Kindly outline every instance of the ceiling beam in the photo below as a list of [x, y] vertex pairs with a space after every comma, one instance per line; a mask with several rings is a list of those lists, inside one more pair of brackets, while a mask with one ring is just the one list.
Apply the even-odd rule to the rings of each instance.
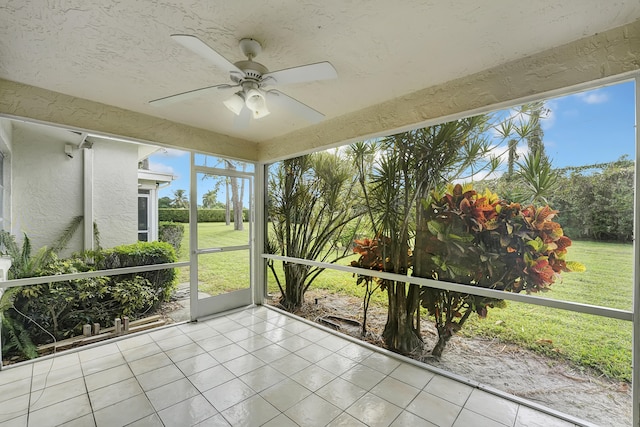
[[181, 148], [228, 157], [247, 160], [257, 160], [257, 143], [166, 120], [120, 108], [11, 81], [0, 79], [0, 116], [21, 119], [86, 132]]

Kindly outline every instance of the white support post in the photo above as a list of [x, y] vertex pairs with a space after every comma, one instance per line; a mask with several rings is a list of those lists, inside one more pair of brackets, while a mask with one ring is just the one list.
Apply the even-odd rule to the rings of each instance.
[[267, 216], [266, 212], [266, 200], [267, 194], [266, 171], [267, 165], [262, 163], [255, 164], [254, 193], [253, 220], [253, 232], [254, 240], [252, 248], [252, 282], [253, 301], [257, 305], [263, 305], [266, 291], [266, 261], [262, 256], [265, 247], [266, 231], [266, 220]]
[[632, 425], [635, 427], [640, 427], [640, 338], [638, 335], [640, 333], [640, 246], [638, 243], [638, 236], [640, 224], [640, 149], [639, 145], [640, 137], [640, 131], [637, 126], [640, 122], [640, 78], [636, 75], [635, 82], [635, 112], [636, 116], [635, 125], [636, 132], [635, 153], [634, 218], [634, 225], [633, 229], [634, 241], [634, 261], [633, 278], [634, 282], [633, 301], [632, 354]]
[[83, 171], [84, 175], [83, 179], [84, 185], [83, 194], [84, 238], [84, 250], [94, 250], [94, 233], [93, 226], [94, 222], [93, 199], [93, 150], [89, 147], [85, 147], [83, 150]]
[[191, 151], [190, 158], [190, 210], [189, 221], [190, 245], [189, 249], [190, 271], [190, 317], [192, 321], [197, 320], [198, 314], [198, 259], [197, 248], [198, 248], [197, 233], [197, 176], [195, 168], [195, 153]]

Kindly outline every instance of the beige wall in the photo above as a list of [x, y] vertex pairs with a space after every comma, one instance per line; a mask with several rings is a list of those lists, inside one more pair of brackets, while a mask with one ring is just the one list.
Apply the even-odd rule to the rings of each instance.
[[[19, 237], [25, 232], [31, 240], [34, 251], [43, 246], [51, 246], [69, 225], [73, 217], [84, 215], [83, 195], [84, 191], [84, 179], [83, 150], [74, 149], [72, 159], [65, 154], [65, 144], [72, 143], [76, 148], [80, 137], [70, 132], [60, 130], [55, 132], [38, 127], [15, 126], [13, 133], [12, 174], [12, 233]], [[130, 144], [115, 142], [93, 144], [94, 161], [93, 210], [100, 233], [103, 247], [135, 242], [137, 238], [137, 148]], [[80, 226], [69, 245], [69, 249], [66, 253], [83, 249], [83, 230]]]

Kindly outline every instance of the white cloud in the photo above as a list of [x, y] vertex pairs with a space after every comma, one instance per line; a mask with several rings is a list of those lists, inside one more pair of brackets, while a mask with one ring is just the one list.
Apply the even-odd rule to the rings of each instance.
[[169, 165], [166, 165], [162, 163], [152, 162], [150, 160], [149, 165], [149, 170], [155, 172], [166, 173], [174, 175], [177, 175], [173, 167]]
[[188, 154], [188, 152], [176, 149], [170, 148], [160, 148], [160, 150], [154, 154], [158, 156], [174, 158], [181, 157]]
[[609, 95], [602, 89], [597, 89], [593, 90], [577, 94], [576, 93], [576, 97], [582, 101], [588, 104], [598, 104], [606, 102], [609, 100]]

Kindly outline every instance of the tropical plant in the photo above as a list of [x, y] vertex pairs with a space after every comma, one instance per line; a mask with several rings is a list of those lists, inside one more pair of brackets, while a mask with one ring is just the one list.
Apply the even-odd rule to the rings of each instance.
[[[572, 240], [565, 236], [560, 225], [553, 220], [557, 213], [548, 206], [537, 207], [533, 205], [523, 206], [500, 199], [488, 190], [480, 194], [468, 186], [451, 186], [442, 194], [434, 192], [430, 200], [424, 202], [429, 237], [415, 248], [415, 254], [422, 253], [431, 278], [467, 285], [504, 291], [533, 293], [548, 290], [562, 272], [585, 271], [580, 263], [566, 261], [565, 257]], [[473, 312], [482, 317], [486, 316], [488, 308], [501, 304], [501, 300], [428, 287], [423, 287], [421, 293], [421, 303], [435, 319], [438, 340], [432, 351], [433, 356], [440, 357], [449, 339], [458, 331]]]
[[189, 202], [188, 198], [186, 194], [186, 190], [182, 189], [176, 189], [173, 194], [173, 198], [171, 203], [173, 207], [177, 208], [188, 209], [189, 207]]
[[[363, 212], [357, 203], [360, 199], [350, 160], [340, 154], [324, 152], [286, 160], [275, 165], [269, 180], [269, 202], [268, 209], [271, 226], [271, 234], [266, 250], [283, 256], [328, 262], [334, 262], [346, 256], [348, 248], [335, 256], [334, 249], [339, 236], [348, 224]], [[302, 264], [283, 262], [284, 280], [280, 280], [274, 268], [272, 270], [281, 293], [280, 305], [287, 310], [294, 311], [301, 307], [305, 293], [323, 269]]]
[[[412, 254], [412, 245], [424, 238], [424, 223], [421, 219], [423, 215], [419, 200], [427, 197], [430, 191], [445, 180], [455, 178], [472, 169], [489, 154], [491, 147], [488, 140], [482, 135], [488, 124], [488, 116], [477, 116], [402, 133], [385, 138], [380, 143], [381, 150], [375, 160], [375, 166], [370, 173], [361, 167], [359, 180], [365, 196], [376, 248], [382, 261], [376, 268], [402, 275], [408, 275], [412, 270], [414, 275], [422, 274], [421, 260]], [[387, 292], [389, 304], [387, 320], [383, 334], [383, 338], [387, 347], [400, 353], [411, 353], [422, 349], [423, 343], [420, 333], [420, 303], [418, 286], [405, 281], [384, 280], [379, 283], [381, 289]], [[366, 257], [361, 260], [363, 268], [369, 268]], [[354, 149], [356, 153], [364, 150]], [[355, 164], [364, 164], [361, 160]]]

